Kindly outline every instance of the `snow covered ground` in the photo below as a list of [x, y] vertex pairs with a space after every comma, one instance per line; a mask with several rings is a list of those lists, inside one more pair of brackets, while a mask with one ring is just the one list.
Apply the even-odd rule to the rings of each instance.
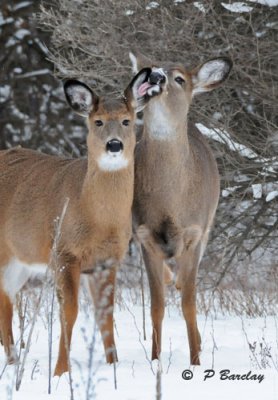
[[[183, 319], [177, 307], [173, 305], [167, 308], [163, 329], [162, 378], [162, 399], [211, 399], [215, 400], [256, 399], [276, 400], [278, 396], [278, 323], [277, 318], [270, 316], [263, 318], [250, 318], [218, 315], [210, 316], [199, 315], [199, 326], [202, 338], [201, 366], [193, 368], [189, 366], [189, 359], [185, 326]], [[98, 333], [94, 335], [95, 327], [91, 309], [83, 301], [74, 332], [71, 355], [72, 367], [72, 386], [74, 399], [98, 399], [141, 400], [156, 399], [156, 384], [157, 362], [151, 363], [149, 358], [151, 347], [151, 329], [149, 309], [146, 310], [146, 322], [147, 340], [143, 341], [142, 324], [142, 307], [131, 300], [127, 292], [115, 311], [116, 331], [116, 338], [119, 360], [115, 370], [104, 363], [103, 349]], [[33, 332], [31, 349], [28, 356], [22, 384], [18, 392], [14, 389], [15, 379], [15, 366], [9, 366], [5, 368], [3, 348], [0, 349], [0, 400], [46, 399], [65, 400], [70, 399], [69, 375], [51, 379], [51, 395], [47, 395], [48, 383], [48, 334], [46, 321], [42, 310]], [[53, 364], [55, 363], [58, 349], [59, 331], [59, 324], [56, 313], [53, 337]], [[250, 370], [249, 377], [253, 376], [252, 380], [219, 379], [221, 370], [229, 370], [228, 376], [237, 374], [244, 377]], [[193, 373], [193, 377], [190, 381], [182, 379], [182, 372], [189, 368]], [[90, 344], [94, 348], [91, 374], [88, 369]], [[206, 369], [215, 369], [215, 376], [204, 381]], [[19, 339], [19, 331], [15, 322], [15, 336]], [[115, 379], [117, 383], [117, 390], [115, 390]]]

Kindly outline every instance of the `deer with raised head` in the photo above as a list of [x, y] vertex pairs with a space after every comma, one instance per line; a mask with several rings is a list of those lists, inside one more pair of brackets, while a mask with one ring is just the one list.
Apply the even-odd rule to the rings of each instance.
[[[74, 80], [67, 81], [64, 86], [65, 95], [69, 104], [74, 111], [87, 119], [88, 131], [87, 141], [88, 157], [83, 159], [70, 159], [48, 155], [28, 149], [17, 148], [0, 151], [0, 332], [8, 363], [15, 363], [17, 360], [12, 329], [13, 304], [16, 294], [24, 285], [34, 270], [45, 269], [49, 262], [54, 238], [54, 220], [61, 215], [67, 197], [69, 201], [62, 224], [57, 252], [59, 268], [55, 271], [57, 282], [57, 292], [60, 305], [61, 333], [58, 359], [54, 374], [59, 376], [69, 370], [68, 354], [72, 333], [78, 310], [78, 292], [81, 273], [91, 273], [96, 290], [94, 296], [95, 306], [104, 343], [107, 362], [112, 363], [117, 360], [113, 330], [114, 289], [116, 268], [124, 257], [132, 233], [131, 214], [134, 186], [134, 150], [136, 142], [135, 132], [136, 112], [142, 109], [150, 97], [139, 94], [138, 89], [147, 80], [151, 70], [146, 68], [137, 74], [128, 86], [122, 98], [112, 99], [106, 97], [100, 98], [84, 83]], [[100, 266], [104, 272], [97, 280], [96, 266]]]
[[152, 61], [143, 55], [130, 53], [134, 71], [147, 66], [153, 70], [148, 79], [140, 88], [141, 93], [151, 91], [160, 93], [144, 108], [144, 132], [135, 154], [135, 187], [133, 211], [137, 236], [142, 245], [144, 258], [150, 287], [151, 301], [151, 313], [153, 328], [152, 359], [160, 358], [161, 346], [162, 322], [164, 315], [164, 281], [169, 279], [169, 270], [167, 266], [167, 260], [174, 258], [178, 267], [176, 286], [181, 292], [182, 311], [186, 322], [190, 352], [190, 360], [192, 365], [200, 365], [199, 357], [201, 340], [197, 325], [196, 312], [196, 278], [198, 267], [204, 253], [219, 199], [219, 175], [214, 157], [206, 141], [198, 130], [193, 126], [188, 127], [187, 116], [192, 99], [196, 94], [209, 91], [219, 86], [229, 75], [232, 63], [228, 58], [214, 58], [189, 71], [182, 63]]

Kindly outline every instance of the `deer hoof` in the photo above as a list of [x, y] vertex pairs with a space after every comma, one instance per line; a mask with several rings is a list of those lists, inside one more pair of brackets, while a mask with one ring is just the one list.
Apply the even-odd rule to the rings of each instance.
[[65, 373], [69, 371], [68, 365], [67, 364], [57, 363], [56, 368], [55, 366], [54, 376], [58, 376], [59, 377], [64, 373]]
[[8, 356], [7, 357], [7, 364], [10, 365], [17, 364], [19, 363], [19, 359], [16, 351], [14, 347], [11, 347], [10, 350], [10, 352]]

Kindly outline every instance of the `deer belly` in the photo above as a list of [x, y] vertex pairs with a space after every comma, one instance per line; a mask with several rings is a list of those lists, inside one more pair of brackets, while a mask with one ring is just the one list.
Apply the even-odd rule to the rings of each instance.
[[3, 288], [7, 295], [10, 297], [11, 301], [14, 301], [16, 294], [20, 291], [30, 278], [34, 278], [36, 276], [44, 277], [47, 270], [47, 264], [28, 264], [23, 262], [16, 258], [12, 258], [7, 265], [3, 268], [1, 277]]

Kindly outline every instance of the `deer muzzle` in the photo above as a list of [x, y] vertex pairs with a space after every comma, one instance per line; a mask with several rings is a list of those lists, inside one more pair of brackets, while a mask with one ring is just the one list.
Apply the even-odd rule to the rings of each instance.
[[152, 71], [149, 77], [149, 80], [150, 84], [155, 85], [159, 85], [165, 83], [166, 79], [165, 74], [159, 70], [157, 71]]
[[117, 139], [113, 139], [109, 141], [108, 141], [106, 145], [106, 151], [112, 153], [118, 153], [122, 151], [123, 149], [123, 143]]

